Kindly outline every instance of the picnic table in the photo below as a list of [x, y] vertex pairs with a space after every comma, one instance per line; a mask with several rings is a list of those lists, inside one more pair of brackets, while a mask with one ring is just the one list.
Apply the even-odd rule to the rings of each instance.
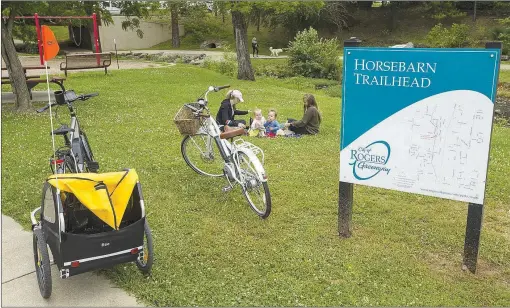
[[[28, 73], [29, 71], [45, 69], [45, 66], [37, 65], [39, 66], [23, 66], [23, 72], [24, 72], [31, 100], [32, 98], [32, 90], [37, 84], [42, 83], [46, 83], [47, 80], [46, 77], [41, 75], [32, 73]], [[50, 82], [59, 84], [63, 83], [66, 78], [57, 76], [49, 76], [48, 80]], [[8, 74], [3, 75], [3, 71], [7, 71], [7, 67], [2, 67], [1, 84], [11, 84]]]

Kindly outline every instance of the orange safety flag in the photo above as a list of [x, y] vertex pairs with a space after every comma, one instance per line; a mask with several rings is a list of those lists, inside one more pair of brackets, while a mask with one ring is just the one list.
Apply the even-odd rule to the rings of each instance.
[[54, 34], [48, 26], [44, 25], [42, 27], [43, 54], [44, 60], [47, 61], [53, 58], [58, 54], [59, 50], [59, 46]]

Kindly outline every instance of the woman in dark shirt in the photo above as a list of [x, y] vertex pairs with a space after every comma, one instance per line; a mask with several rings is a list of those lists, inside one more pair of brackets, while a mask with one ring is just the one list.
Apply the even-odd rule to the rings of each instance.
[[297, 134], [315, 134], [319, 133], [320, 124], [322, 120], [315, 98], [312, 94], [306, 94], [303, 98], [304, 106], [304, 114], [302, 119], [298, 121], [291, 119], [289, 119], [288, 123], [285, 123], [285, 127]]
[[246, 128], [246, 120], [235, 120], [234, 117], [236, 115], [245, 115], [249, 113], [246, 111], [236, 110], [236, 105], [240, 102], [244, 102], [242, 97], [242, 93], [238, 90], [231, 90], [226, 94], [226, 99], [221, 102], [221, 105], [216, 116], [216, 120], [219, 125], [223, 125], [233, 127], [237, 127]]

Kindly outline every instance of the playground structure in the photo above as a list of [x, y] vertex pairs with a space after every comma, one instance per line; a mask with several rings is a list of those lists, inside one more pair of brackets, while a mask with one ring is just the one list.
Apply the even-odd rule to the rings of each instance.
[[[94, 44], [96, 53], [100, 53], [99, 39], [99, 35], [96, 12], [91, 15], [93, 16], [40, 16], [36, 13], [32, 16], [16, 16], [15, 19], [34, 19], [35, 24], [36, 28], [37, 38], [37, 42], [39, 53], [41, 66], [44, 64], [43, 57], [43, 51], [41, 31], [40, 19], [93, 19], [93, 24]], [[100, 61], [100, 57], [97, 57], [97, 62], [99, 66]]]

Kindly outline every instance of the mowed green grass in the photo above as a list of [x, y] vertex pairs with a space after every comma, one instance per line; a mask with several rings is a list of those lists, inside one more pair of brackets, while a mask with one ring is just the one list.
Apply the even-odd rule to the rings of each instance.
[[[151, 277], [143, 277], [134, 264], [121, 265], [100, 272], [146, 304], [160, 306], [510, 306], [510, 180], [510, 128], [498, 124], [494, 126], [477, 275], [461, 270], [467, 210], [465, 203], [360, 186], [355, 186], [352, 222], [353, 237], [341, 240], [337, 233], [340, 109], [340, 99], [313, 90], [313, 83], [299, 78], [280, 80], [259, 78], [256, 82], [238, 81], [198, 67], [178, 65], [173, 67], [138, 70], [113, 71], [106, 75], [101, 72], [71, 73], [65, 84], [79, 93], [99, 91], [100, 96], [77, 105], [79, 118], [104, 173], [128, 167], [137, 169], [144, 191], [148, 219], [154, 235], [155, 261]], [[221, 190], [226, 180], [199, 176], [185, 164], [180, 152], [181, 137], [172, 119], [183, 104], [195, 100], [208, 86], [229, 84], [242, 90], [246, 102], [238, 108], [253, 109], [258, 106], [266, 114], [269, 108], [277, 108], [279, 120], [302, 115], [302, 95], [307, 92], [315, 93], [324, 119], [320, 135], [300, 138], [246, 139], [264, 149], [273, 205], [271, 216], [266, 220], [259, 219], [246, 203], [238, 188], [225, 195]], [[51, 155], [50, 124], [48, 113], [17, 115], [11, 112], [12, 106], [2, 105], [2, 213], [14, 218], [29, 230], [29, 212], [40, 205], [42, 183], [49, 174], [48, 159]], [[216, 111], [225, 91], [210, 95], [210, 108]], [[57, 122], [68, 122], [68, 112], [60, 107]]]

